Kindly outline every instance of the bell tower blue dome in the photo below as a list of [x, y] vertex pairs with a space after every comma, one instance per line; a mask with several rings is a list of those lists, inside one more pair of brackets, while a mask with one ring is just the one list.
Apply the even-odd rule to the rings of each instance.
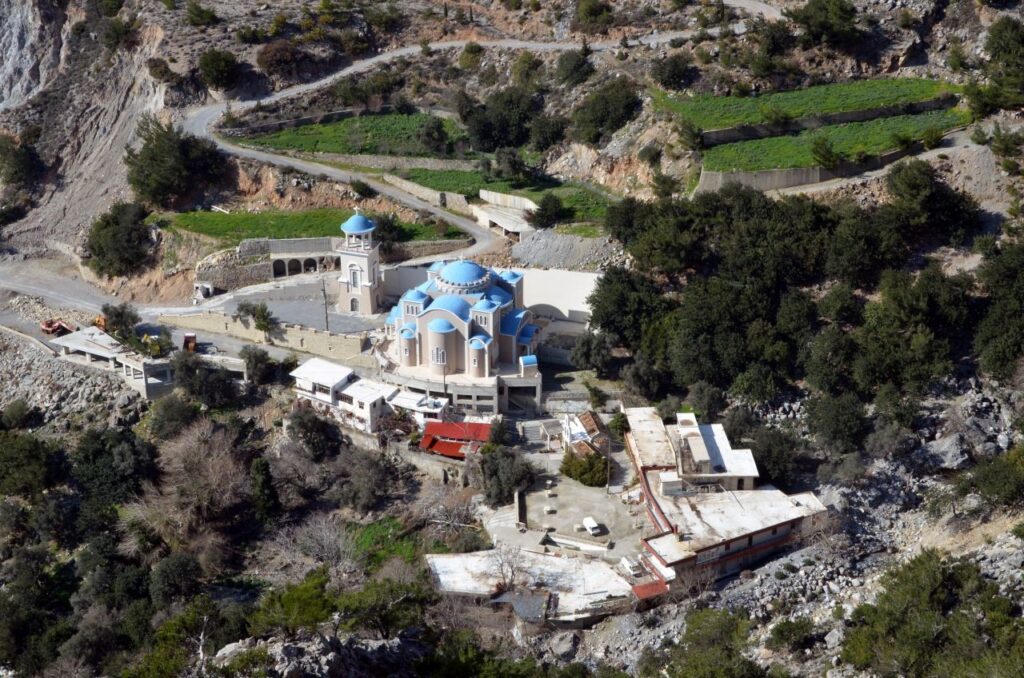
[[347, 219], [340, 227], [341, 231], [348, 235], [362, 235], [370, 233], [374, 230], [376, 226], [374, 222], [361, 214], [357, 213]]

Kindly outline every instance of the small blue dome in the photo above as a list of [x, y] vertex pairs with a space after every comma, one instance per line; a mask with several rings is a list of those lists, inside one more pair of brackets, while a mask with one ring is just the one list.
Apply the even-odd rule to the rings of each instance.
[[473, 336], [469, 342], [472, 350], [483, 350], [492, 341], [491, 337], [479, 334]]
[[371, 220], [361, 214], [357, 213], [349, 217], [340, 227], [343, 232], [349, 235], [358, 235], [372, 232], [375, 228], [375, 223]]
[[402, 301], [416, 302], [421, 303], [429, 299], [428, 295], [418, 289], [412, 288], [405, 293], [402, 297]]
[[522, 278], [522, 274], [518, 272], [511, 270], [506, 270], [499, 273], [502, 279], [512, 284], [514, 284]]
[[484, 312], [492, 312], [500, 306], [498, 302], [485, 298], [481, 298], [477, 303], [473, 305], [472, 310]]
[[429, 272], [437, 272], [444, 268], [446, 262], [442, 260], [432, 263], [428, 269]]
[[406, 339], [414, 339], [416, 335], [416, 327], [413, 323], [408, 323], [403, 325], [400, 333], [401, 338]]
[[470, 304], [463, 297], [456, 295], [445, 295], [437, 298], [427, 307], [427, 310], [433, 310], [440, 309], [448, 311], [464, 321], [469, 319]]
[[488, 270], [473, 261], [461, 260], [448, 264], [441, 269], [439, 274], [440, 278], [446, 282], [457, 285], [468, 285], [483, 280], [488, 274]]
[[441, 318], [435, 318], [428, 323], [428, 329], [433, 332], [442, 333], [454, 332], [456, 328], [448, 320]]

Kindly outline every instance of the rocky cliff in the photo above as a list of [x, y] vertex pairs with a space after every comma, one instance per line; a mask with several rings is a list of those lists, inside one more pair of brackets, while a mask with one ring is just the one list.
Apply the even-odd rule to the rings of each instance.
[[0, 33], [0, 110], [17, 106], [25, 102], [47, 85], [57, 71], [60, 61], [63, 43], [62, 34], [66, 18], [65, 9], [66, 3], [59, 0], [0, 0], [0, 25], [3, 29]]

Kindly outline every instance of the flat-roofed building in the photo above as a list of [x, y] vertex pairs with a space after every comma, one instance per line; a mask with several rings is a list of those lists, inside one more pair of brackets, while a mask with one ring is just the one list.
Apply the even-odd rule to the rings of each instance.
[[378, 430], [380, 419], [391, 411], [388, 403], [400, 390], [395, 386], [359, 377], [348, 367], [319, 358], [311, 358], [289, 374], [295, 379], [294, 389], [300, 400], [314, 406], [323, 413], [331, 415], [344, 425], [366, 433], [373, 433]]
[[721, 424], [700, 424], [692, 413], [678, 413], [674, 424], [665, 425], [654, 408], [624, 408], [631, 429], [626, 438], [627, 449], [640, 478], [647, 515], [657, 534], [644, 539], [642, 561], [655, 576], [669, 584], [690, 586], [696, 577], [717, 577], [732, 574], [790, 546], [824, 527], [828, 515], [824, 506], [811, 492], [789, 496], [772, 486], [756, 487], [759, 474], [751, 450], [733, 448]]

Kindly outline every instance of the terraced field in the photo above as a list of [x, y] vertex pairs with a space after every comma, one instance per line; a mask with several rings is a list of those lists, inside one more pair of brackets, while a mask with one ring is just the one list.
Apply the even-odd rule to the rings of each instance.
[[[340, 234], [339, 226], [354, 212], [342, 209], [324, 208], [298, 211], [269, 211], [258, 213], [237, 213], [203, 212], [169, 213], [157, 215], [153, 218], [167, 221], [171, 228], [205, 235], [216, 239], [225, 246], [237, 245], [242, 239], [267, 237], [272, 239], [335, 236]], [[444, 232], [439, 232], [433, 225], [415, 224], [400, 222], [399, 242], [464, 237], [461, 231], [450, 227]]]
[[488, 180], [481, 173], [471, 171], [411, 169], [404, 174], [405, 178], [434, 190], [461, 194], [470, 199], [477, 198], [480, 190], [484, 189], [526, 197], [536, 202], [546, 193], [553, 193], [561, 199], [565, 207], [572, 210], [574, 221], [603, 221], [609, 202], [605, 196], [581, 184], [569, 183], [561, 183], [554, 180], [525, 186], [513, 186], [510, 182], [502, 180]]
[[741, 125], [770, 122], [780, 117], [795, 118], [862, 110], [931, 100], [944, 93], [958, 91], [956, 86], [936, 80], [909, 78], [870, 80], [824, 85], [754, 97], [699, 95], [691, 97], [676, 96], [659, 89], [651, 89], [655, 108], [677, 114], [703, 130], [721, 129]]
[[[440, 154], [425, 146], [420, 139], [420, 134], [427, 122], [436, 117], [425, 113], [401, 114], [400, 113], [360, 116], [322, 124], [312, 124], [247, 138], [246, 142], [269, 149], [346, 154], [360, 154], [442, 157], [446, 154]], [[465, 139], [465, 133], [451, 119], [441, 119], [451, 144]]]
[[800, 168], [817, 166], [811, 151], [813, 138], [823, 136], [829, 140], [834, 150], [851, 159], [860, 155], [870, 156], [894, 149], [898, 146], [895, 136], [904, 136], [919, 140], [928, 129], [934, 127], [945, 131], [970, 122], [970, 113], [957, 108], [914, 115], [897, 116], [858, 123], [828, 126], [815, 130], [808, 130], [796, 135], [783, 136], [719, 145], [703, 152], [703, 168], [710, 171], [752, 171], [785, 168]]

